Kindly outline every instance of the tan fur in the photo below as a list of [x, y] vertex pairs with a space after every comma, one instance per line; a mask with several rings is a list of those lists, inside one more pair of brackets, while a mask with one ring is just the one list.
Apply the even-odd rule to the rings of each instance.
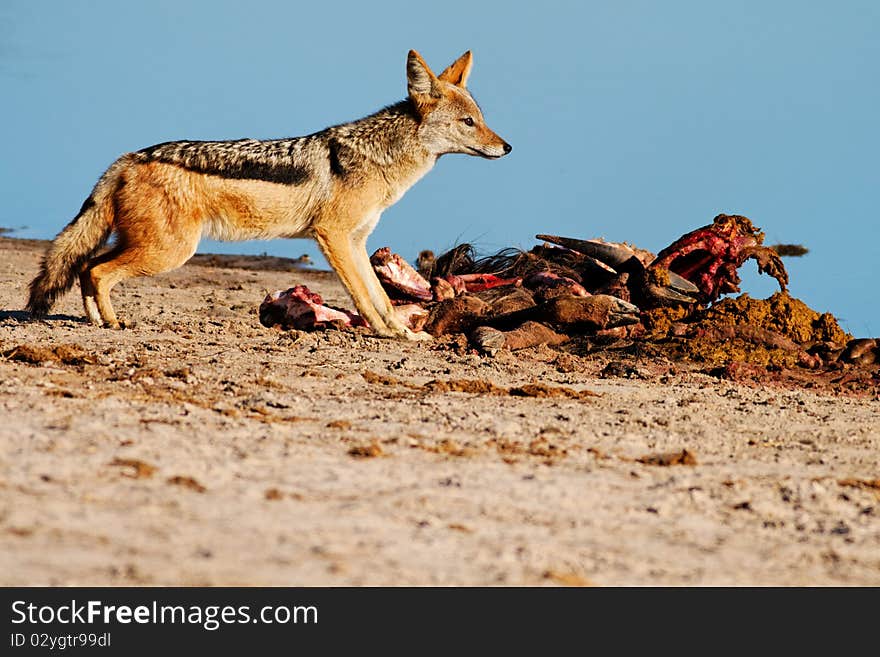
[[443, 71], [438, 77], [438, 79], [461, 87], [466, 87], [467, 80], [470, 74], [473, 61], [472, 52], [468, 51], [459, 58]]
[[[464, 87], [473, 59], [468, 51], [437, 78], [414, 50], [408, 57], [409, 100], [365, 118], [301, 138], [263, 142], [173, 142], [123, 156], [103, 175], [81, 213], [56, 239], [43, 262], [41, 272], [31, 284], [28, 307], [36, 317], [46, 313], [55, 299], [79, 277], [85, 311], [91, 322], [114, 328], [121, 326], [108, 297], [114, 285], [127, 278], [161, 273], [180, 267], [194, 254], [202, 236], [230, 240], [313, 237], [368, 323], [379, 335], [423, 339], [400, 323], [368, 260], [365, 242], [383, 212], [432, 167], [438, 156], [450, 152], [473, 153], [496, 159], [511, 148], [485, 125], [478, 107]], [[112, 232], [117, 238], [110, 251], [93, 258]], [[460, 122], [472, 117], [465, 128]]]

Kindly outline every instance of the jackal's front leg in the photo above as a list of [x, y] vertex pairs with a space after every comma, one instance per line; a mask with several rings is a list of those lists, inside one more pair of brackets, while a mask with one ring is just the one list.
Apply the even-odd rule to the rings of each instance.
[[382, 287], [370, 262], [366, 247], [366, 235], [356, 232], [351, 239], [353, 255], [358, 272], [368, 289], [370, 301], [386, 325], [392, 329], [397, 337], [412, 340], [432, 340], [431, 336], [424, 332], [414, 332], [402, 322], [397, 316], [386, 292]]
[[[315, 227], [312, 233], [322, 252], [350, 295], [358, 311], [376, 333], [385, 337], [401, 337], [401, 332], [387, 323], [372, 301], [371, 289], [359, 270], [348, 231], [339, 229]], [[371, 270], [369, 274], [375, 277]]]

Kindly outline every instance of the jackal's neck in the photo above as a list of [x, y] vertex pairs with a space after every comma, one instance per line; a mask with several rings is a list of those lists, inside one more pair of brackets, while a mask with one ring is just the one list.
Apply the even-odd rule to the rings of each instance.
[[419, 122], [413, 103], [408, 99], [382, 109], [371, 115], [353, 122], [329, 128], [327, 132], [330, 138], [338, 141], [364, 158], [384, 167], [409, 163], [418, 164], [433, 160], [433, 156], [420, 144], [417, 134]]

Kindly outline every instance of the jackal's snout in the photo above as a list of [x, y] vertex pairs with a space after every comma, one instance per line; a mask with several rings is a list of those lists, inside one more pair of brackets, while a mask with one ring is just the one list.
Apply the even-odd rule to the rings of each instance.
[[508, 154], [512, 151], [512, 145], [507, 142], [499, 137], [500, 142], [500, 146], [502, 153], [495, 158], [502, 157]]
[[474, 154], [479, 155], [488, 159], [498, 159], [508, 154], [512, 151], [512, 146], [499, 136], [490, 130], [486, 129], [491, 136], [482, 140], [478, 147], [467, 146]]

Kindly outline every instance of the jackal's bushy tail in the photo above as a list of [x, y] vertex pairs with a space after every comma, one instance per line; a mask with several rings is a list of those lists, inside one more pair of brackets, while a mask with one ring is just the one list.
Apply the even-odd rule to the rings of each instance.
[[113, 206], [111, 197], [118, 187], [121, 170], [126, 163], [125, 158], [121, 158], [110, 167], [101, 178], [77, 215], [56, 237], [42, 261], [40, 272], [30, 284], [27, 309], [33, 317], [41, 317], [46, 315], [55, 301], [72, 287], [83, 266], [106, 242], [113, 230]]

